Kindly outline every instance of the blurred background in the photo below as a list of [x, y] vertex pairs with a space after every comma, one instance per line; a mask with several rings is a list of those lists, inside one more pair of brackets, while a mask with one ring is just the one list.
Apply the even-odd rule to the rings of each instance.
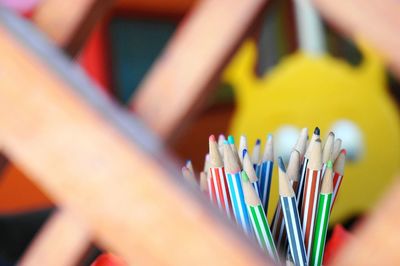
[[[399, 114], [400, 92], [399, 83], [385, 67], [377, 52], [364, 42], [354, 43], [322, 20], [323, 51], [316, 55], [300, 48], [300, 37], [293, 0], [270, 1], [244, 41], [232, 56], [230, 62], [200, 109], [167, 145], [183, 161], [191, 158], [196, 171], [201, 171], [208, 148], [208, 135], [213, 134], [232, 134], [238, 140], [241, 133], [247, 135], [250, 148], [259, 137], [264, 143], [267, 133], [274, 134], [276, 154], [287, 158], [301, 128], [307, 127], [311, 133], [315, 126], [320, 126], [323, 139], [332, 129], [342, 141], [348, 155], [344, 181], [331, 219], [332, 223], [344, 222], [368, 211], [387, 188], [400, 167], [400, 118]], [[136, 91], [146, 74], [160, 55], [179, 25], [197, 1], [191, 0], [118, 0], [95, 27], [77, 58], [78, 62], [109, 96], [125, 106], [135, 95]], [[5, 213], [25, 211], [52, 207], [52, 203], [15, 165], [9, 164], [3, 171], [0, 186], [0, 212]], [[7, 5], [29, 18], [39, 0], [14, 2], [2, 0]], [[277, 194], [277, 182], [274, 178], [272, 188], [272, 205], [276, 204]]]

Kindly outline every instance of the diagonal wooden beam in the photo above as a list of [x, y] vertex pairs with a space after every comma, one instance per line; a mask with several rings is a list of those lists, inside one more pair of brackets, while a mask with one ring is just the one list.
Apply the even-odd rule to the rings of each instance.
[[335, 1], [325, 0], [313, 0], [326, 19], [339, 28], [351, 37], [356, 38], [364, 38], [370, 42], [378, 50], [388, 63], [395, 74], [400, 78], [400, 37], [399, 33], [400, 25], [400, 5], [399, 1], [387, 0], [354, 0], [350, 1], [342, 0]]
[[370, 214], [368, 218], [356, 231], [356, 235], [347, 245], [343, 247], [342, 252], [336, 256], [332, 264], [333, 265], [400, 265], [400, 254], [398, 250], [400, 245], [400, 235], [399, 231], [400, 217], [399, 207], [400, 197], [400, 179], [397, 178], [393, 187], [381, 203], [377, 205], [374, 212]]
[[111, 5], [113, 1], [109, 0], [43, 0], [35, 10], [33, 17], [33, 20], [41, 30], [43, 30], [55, 43], [57, 45], [65, 50], [69, 55], [74, 56], [78, 53], [81, 47], [89, 34], [90, 31], [97, 21], [102, 18], [105, 12]]
[[191, 112], [196, 109], [207, 96], [207, 90], [213, 81], [216, 81], [221, 70], [250, 27], [257, 16], [263, 9], [266, 4], [267, 0], [254, 0], [250, 1], [234, 0], [204, 0], [199, 2], [192, 12], [180, 26], [163, 53], [140, 86], [138, 92], [133, 96], [131, 104], [135, 112], [160, 136], [165, 139], [171, 138], [188, 118]]
[[0, 88], [9, 88], [0, 90], [0, 142], [6, 155], [28, 173], [32, 180], [62, 207], [73, 210], [92, 230], [95, 240], [104, 248], [115, 251], [130, 264], [160, 264], [185, 265], [200, 261], [204, 264], [233, 265], [262, 265], [268, 262], [267, 258], [216, 211], [203, 197], [198, 190], [183, 181], [176, 166], [167, 155], [159, 141], [134, 117], [114, 104], [96, 88], [78, 67], [64, 57], [53, 47], [44, 41], [38, 32], [19, 19], [0, 9]]
[[25, 266], [60, 265], [78, 265], [79, 261], [82, 257], [84, 253], [89, 247], [91, 236], [88, 232], [90, 231], [84, 223], [80, 222], [80, 218], [76, 216], [70, 211], [63, 210], [61, 211], [57, 211], [46, 223], [26, 252], [18, 265]]

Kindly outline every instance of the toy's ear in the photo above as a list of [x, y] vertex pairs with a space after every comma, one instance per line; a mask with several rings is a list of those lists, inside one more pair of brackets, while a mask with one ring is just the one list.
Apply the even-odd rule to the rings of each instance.
[[247, 97], [250, 92], [245, 90], [253, 87], [252, 85], [256, 78], [254, 71], [256, 60], [257, 53], [257, 49], [254, 41], [246, 40], [242, 45], [236, 53], [228, 65], [223, 74], [223, 81], [230, 84], [233, 88], [235, 93], [236, 99], [242, 100]]
[[383, 59], [373, 48], [368, 45], [368, 43], [363, 40], [358, 38], [357, 41], [358, 47], [363, 55], [363, 61], [361, 65], [360, 71], [362, 76], [369, 81], [372, 85], [378, 89], [386, 89], [386, 80], [385, 67]]

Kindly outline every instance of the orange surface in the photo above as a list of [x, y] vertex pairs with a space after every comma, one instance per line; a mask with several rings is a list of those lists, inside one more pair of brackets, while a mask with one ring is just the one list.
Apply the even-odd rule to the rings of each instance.
[[51, 202], [29, 179], [13, 165], [9, 164], [2, 174], [0, 184], [0, 213], [9, 212], [14, 212], [32, 210], [32, 209], [48, 207], [52, 206]]

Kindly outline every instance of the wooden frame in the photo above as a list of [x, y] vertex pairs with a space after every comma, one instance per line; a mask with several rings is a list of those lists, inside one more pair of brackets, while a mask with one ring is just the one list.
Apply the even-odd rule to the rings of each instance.
[[[62, 208], [73, 210], [92, 231], [94, 238], [101, 246], [122, 256], [129, 264], [162, 263], [187, 265], [193, 261], [201, 261], [207, 264], [262, 265], [268, 260], [250, 243], [243, 240], [234, 227], [215, 211], [197, 190], [184, 182], [173, 163], [168, 157], [161, 144], [133, 117], [108, 100], [85, 76], [81, 71], [41, 38], [40, 34], [20, 20], [5, 11], [0, 11], [0, 76], [0, 87], [12, 89], [0, 90], [0, 141], [6, 155], [21, 168], [30, 173], [31, 178]], [[48, 255], [53, 253], [55, 246], [49, 246]], [[19, 78], [23, 68], [24, 78]], [[38, 257], [31, 253], [30, 258]]]
[[185, 123], [206, 97], [211, 84], [217, 80], [220, 73], [230, 56], [238, 46], [253, 22], [266, 5], [266, 0], [243, 1], [239, 0], [204, 0], [199, 2], [193, 11], [182, 24], [168, 44], [162, 55], [155, 64], [134, 96], [131, 105], [133, 109], [161, 138], [169, 140], [177, 136], [178, 128], [182, 128]]
[[33, 21], [48, 35], [50, 39], [54, 41], [56, 45], [64, 49], [70, 56], [75, 56], [79, 51], [90, 31], [95, 24], [103, 15], [108, 8], [111, 7], [113, 0], [43, 0], [35, 10], [33, 17]]

